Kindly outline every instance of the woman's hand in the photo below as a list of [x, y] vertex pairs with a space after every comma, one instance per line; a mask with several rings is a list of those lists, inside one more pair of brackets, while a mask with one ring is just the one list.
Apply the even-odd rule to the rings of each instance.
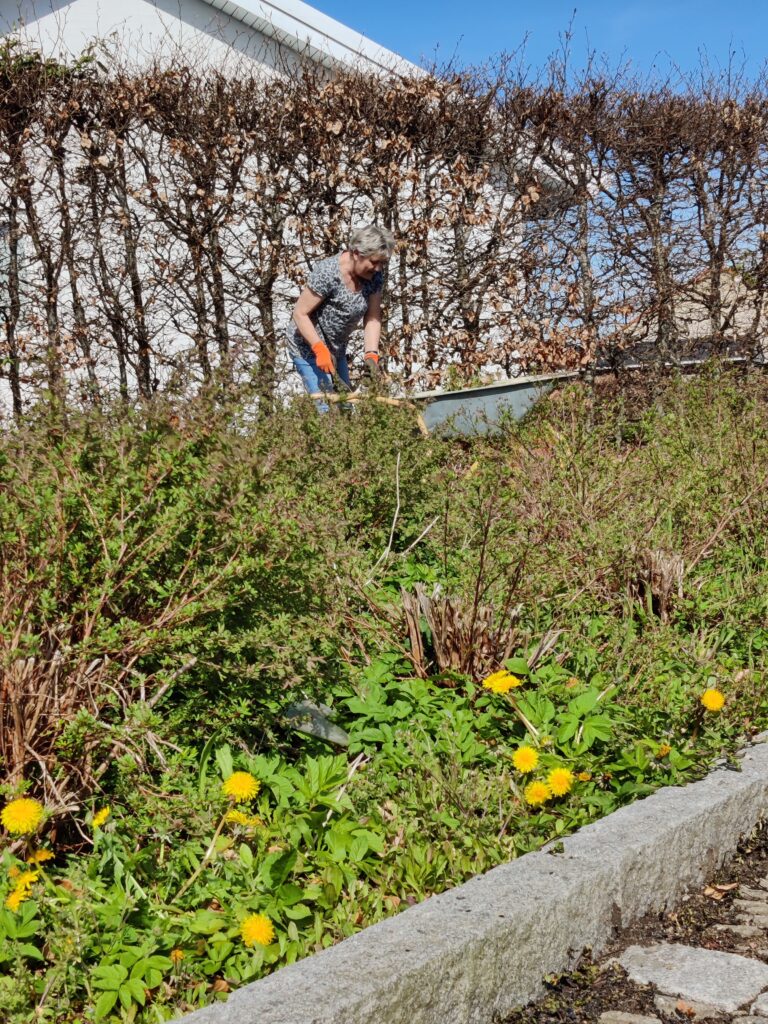
[[380, 375], [379, 356], [377, 352], [370, 351], [364, 353], [364, 371], [371, 381], [377, 381]]
[[310, 346], [314, 355], [318, 369], [328, 374], [333, 374], [335, 370], [332, 356], [328, 347], [322, 342], [318, 342]]

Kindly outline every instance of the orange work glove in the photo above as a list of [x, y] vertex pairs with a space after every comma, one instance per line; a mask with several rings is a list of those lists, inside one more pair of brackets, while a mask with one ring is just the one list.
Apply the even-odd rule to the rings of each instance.
[[371, 381], [378, 379], [379, 373], [379, 356], [377, 352], [364, 352], [364, 370]]
[[328, 374], [333, 374], [335, 369], [330, 351], [324, 343], [319, 342], [311, 346], [313, 353], [315, 357], [318, 369]]

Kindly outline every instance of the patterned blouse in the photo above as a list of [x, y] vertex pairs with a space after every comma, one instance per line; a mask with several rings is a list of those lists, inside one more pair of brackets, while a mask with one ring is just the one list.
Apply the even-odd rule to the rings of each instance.
[[[377, 271], [370, 281], [363, 281], [360, 292], [352, 292], [341, 279], [340, 254], [321, 260], [312, 270], [307, 281], [307, 287], [323, 298], [323, 302], [310, 314], [310, 318], [321, 338], [328, 347], [335, 359], [345, 354], [349, 337], [367, 311], [370, 296], [382, 290], [382, 273]], [[294, 324], [288, 331], [288, 348], [290, 353], [303, 359], [312, 358], [311, 348]]]

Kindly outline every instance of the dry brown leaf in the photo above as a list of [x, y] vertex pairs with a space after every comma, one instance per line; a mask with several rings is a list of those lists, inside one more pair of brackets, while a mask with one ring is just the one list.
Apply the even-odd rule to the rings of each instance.
[[713, 900], [718, 901], [722, 900], [725, 894], [712, 886], [706, 886], [703, 892], [704, 896]]
[[696, 1010], [682, 999], [679, 999], [675, 1006], [676, 1011], [690, 1018], [694, 1018], [696, 1015]]

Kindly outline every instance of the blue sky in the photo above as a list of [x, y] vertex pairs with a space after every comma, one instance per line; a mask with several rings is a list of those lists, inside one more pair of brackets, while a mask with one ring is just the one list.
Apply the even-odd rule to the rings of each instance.
[[526, 38], [525, 58], [532, 71], [540, 69], [560, 44], [559, 39], [573, 18], [572, 60], [580, 67], [589, 48], [607, 56], [613, 65], [628, 59], [637, 72], [668, 71], [671, 61], [687, 72], [698, 65], [700, 53], [705, 52], [713, 69], [727, 65], [730, 49], [751, 79], [755, 77], [768, 51], [768, 3], [764, 0], [606, 0], [471, 0], [381, 0], [377, 3], [361, 3], [350, 0], [309, 0], [322, 11], [415, 62], [445, 61], [455, 54], [462, 64], [479, 64], [500, 51], [514, 52]]

